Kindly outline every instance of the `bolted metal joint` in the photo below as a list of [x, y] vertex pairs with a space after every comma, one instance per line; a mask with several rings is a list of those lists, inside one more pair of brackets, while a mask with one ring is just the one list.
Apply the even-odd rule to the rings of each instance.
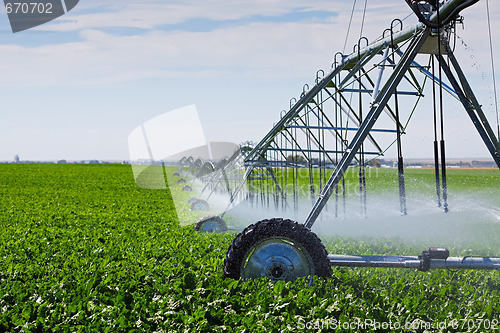
[[417, 257], [420, 261], [420, 265], [418, 269], [420, 271], [425, 272], [430, 270], [431, 268], [431, 261], [432, 259], [437, 260], [444, 260], [448, 259], [449, 255], [449, 250], [445, 248], [428, 248], [427, 250], [422, 252], [423, 253]]

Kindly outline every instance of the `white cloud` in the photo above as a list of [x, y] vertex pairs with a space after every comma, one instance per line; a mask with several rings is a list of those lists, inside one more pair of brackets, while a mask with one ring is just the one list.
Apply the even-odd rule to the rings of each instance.
[[335, 43], [334, 25], [326, 23], [312, 24], [289, 23], [285, 24], [263, 23], [256, 23], [245, 26], [199, 33], [177, 31], [173, 32], [156, 31], [134, 36], [118, 36], [96, 30], [85, 30], [80, 33], [82, 41], [62, 44], [27, 47], [8, 45], [0, 46], [4, 61], [0, 65], [0, 69], [4, 74], [0, 80], [0, 85], [24, 85], [90, 84], [115, 82], [127, 79], [136, 79], [152, 77], [169, 77], [188, 74], [196, 77], [207, 72], [224, 76], [229, 74], [239, 76], [248, 70], [275, 75], [288, 76], [303, 72], [304, 64], [311, 63], [318, 67], [332, 52], [332, 43]]
[[[219, 113], [210, 117], [210, 121], [225, 128], [217, 131], [225, 136], [228, 131], [233, 131], [235, 136], [245, 133], [264, 133], [278, 116], [281, 105], [287, 106], [289, 97], [296, 96], [304, 82], [313, 82], [317, 68], [330, 68], [333, 55], [343, 47], [353, 2], [349, 1], [314, 0], [306, 3], [296, 0], [259, 0], [249, 1], [203, 0], [171, 1], [147, 0], [139, 2], [130, 0], [110, 1], [104, 5], [96, 0], [85, 0], [65, 16], [36, 29], [55, 32], [36, 35], [48, 39], [44, 45], [39, 39], [36, 44], [42, 46], [16, 45], [16, 37], [0, 46], [2, 56], [0, 84], [1, 88], [20, 88], [27, 91], [33, 87], [53, 88], [71, 86], [87, 86], [80, 91], [95, 91], [102, 85], [121, 88], [118, 83], [132, 81], [140, 85], [148, 79], [159, 78], [168, 90], [165, 98], [151, 101], [142, 96], [127, 96], [122, 104], [108, 94], [100, 97], [108, 102], [106, 106], [82, 103], [93, 96], [75, 95], [60, 103], [77, 109], [81, 103], [87, 107], [80, 112], [91, 115], [111, 115], [115, 103], [123, 109], [139, 109], [147, 100], [149, 109], [168, 107], [162, 103], [173, 95], [182, 95], [187, 104], [195, 102], [188, 93], [175, 91], [178, 78], [204, 79], [203, 93], [207, 104], [211, 101], [207, 96], [222, 96], [216, 84], [225, 81], [224, 97], [214, 98], [213, 105], [198, 105], [202, 111], [212, 106]], [[474, 51], [460, 52], [466, 72], [481, 77], [481, 71], [490, 75], [484, 1], [464, 11], [466, 30], [459, 32]], [[411, 12], [403, 0], [379, 0], [368, 2], [364, 33], [371, 40], [379, 36], [395, 17], [403, 18]], [[235, 20], [235, 24], [202, 32], [175, 31], [161, 30], [164, 25], [180, 23], [197, 19], [206, 19], [216, 21]], [[329, 11], [339, 13], [328, 18], [287, 22], [259, 19], [261, 15], [278, 16], [300, 11]], [[4, 103], [17, 111], [2, 120], [4, 124], [17, 113], [20, 124], [26, 123], [26, 115], [35, 107], [28, 105], [22, 110], [15, 98], [9, 96], [10, 89], [4, 89], [5, 95]], [[347, 46], [348, 53], [359, 36], [363, 1], [358, 1]], [[67, 132], [84, 133], [95, 124], [76, 122], [72, 118], [63, 123], [72, 129]], [[500, 40], [500, 11], [492, 11], [494, 41]], [[33, 122], [33, 127], [18, 135], [19, 140], [29, 136], [30, 131], [42, 138], [39, 122]], [[58, 40], [57, 35], [66, 33], [77, 36], [72, 42]], [[473, 82], [473, 87], [488, 87], [490, 81]], [[244, 117], [251, 112], [259, 124], [253, 124]], [[108, 141], [109, 133], [96, 132], [95, 136]], [[82, 152], [86, 144], [75, 139], [73, 143]], [[471, 64], [465, 64], [468, 59], [482, 65], [479, 71]], [[244, 88], [237, 84], [248, 78], [251, 83]], [[112, 154], [116, 142], [110, 142], [107, 153]], [[412, 15], [404, 25], [416, 22]], [[247, 93], [249, 97], [248, 103], [240, 103]], [[52, 142], [60, 139], [47, 142], [46, 147], [55, 147]], [[55, 149], [53, 155], [60, 156], [60, 150]], [[297, 87], [295, 91], [288, 91], [290, 86]], [[238, 115], [234, 111], [234, 105], [238, 105]], [[19, 153], [23, 151], [12, 151], [9, 156]], [[126, 134], [130, 129], [119, 128]], [[42, 147], [44, 140], [36, 140]], [[249, 87], [263, 82], [262, 86]], [[26, 146], [35, 144], [32, 139]], [[287, 85], [286, 92], [281, 85]], [[21, 127], [12, 121], [14, 127]], [[4, 143], [13, 139], [5, 138]], [[469, 58], [473, 53], [475, 60]]]
[[[38, 30], [53, 31], [70, 31], [88, 29], [117, 28], [138, 28], [151, 30], [163, 25], [173, 25], [196, 19], [206, 19], [215, 21], [240, 20], [247, 18], [280, 16], [294, 12], [304, 12], [313, 11], [335, 13], [339, 14], [339, 19], [347, 26], [353, 5], [351, 1], [312, 0], [306, 3], [298, 0], [256, 0], [250, 1], [202, 0], [171, 1], [167, 3], [157, 0], [136, 2], [129, 0], [104, 5], [100, 2], [94, 1], [87, 1], [78, 5], [75, 9], [65, 16], [53, 22], [40, 26]], [[411, 12], [406, 4], [399, 0], [384, 0], [386, 1], [368, 2], [367, 9], [366, 24], [374, 23], [389, 22], [394, 18], [405, 16]], [[362, 20], [363, 1], [357, 1], [353, 27]]]
[[[90, 14], [97, 4], [88, 3], [80, 8], [84, 14], [67, 15], [73, 21], [43, 25], [48, 30], [77, 30], [80, 37], [79, 41], [30, 47], [10, 44], [0, 46], [2, 56], [0, 86], [14, 87], [105, 84], [153, 78], [173, 79], [188, 76], [194, 78], [239, 78], [252, 77], [275, 78], [300, 77], [313, 79], [315, 71], [320, 68], [328, 69], [333, 56], [337, 51], [342, 50], [353, 3], [344, 1], [312, 1], [305, 6], [299, 1], [273, 1], [269, 0], [228, 2], [224, 0], [173, 2], [146, 1], [139, 4], [128, 0], [108, 6], [104, 12]], [[267, 15], [279, 15], [299, 9], [308, 10], [336, 9], [340, 14], [321, 21], [277, 22], [254, 22], [202, 32], [170, 31], [154, 29], [158, 25], [167, 22], [178, 22], [203, 17], [216, 20], [237, 19], [263, 13]], [[404, 17], [410, 10], [403, 1], [368, 2], [364, 31], [370, 40], [376, 39], [395, 17]], [[475, 52], [477, 60], [489, 71], [489, 55], [484, 46], [488, 44], [484, 15], [485, 7], [478, 6], [467, 9], [466, 30], [459, 29], [459, 33]], [[359, 37], [363, 1], [357, 6], [346, 50], [348, 54]], [[122, 35], [99, 29], [106, 27], [142, 27], [148, 30], [140, 34]], [[499, 31], [499, 13], [492, 12], [493, 32]], [[412, 24], [415, 20], [412, 16], [405, 25]], [[465, 71], [475, 72], [468, 66]]]
[[[80, 10], [74, 10], [57, 22], [41, 26], [40, 30], [61, 31], [87, 29], [112, 28], [130, 28], [153, 29], [161, 25], [172, 25], [195, 19], [208, 19], [216, 21], [231, 20], [239, 20], [254, 16], [277, 16], [289, 13], [295, 10], [315, 10], [342, 11], [349, 7], [345, 1], [340, 1], [332, 7], [331, 1], [312, 1], [306, 5], [301, 1], [286, 1], [282, 0], [276, 1], [263, 0], [245, 1], [210, 0], [190, 0], [186, 1], [171, 1], [167, 3], [160, 1], [142, 1], [138, 4], [134, 1], [122, 1], [118, 4], [114, 4], [103, 7], [102, 3], [88, 4]], [[93, 12], [98, 8], [99, 12]]]
[[[268, 0], [228, 2], [224, 0], [192, 1], [162, 3], [157, 1], [136, 2], [126, 1], [106, 6], [104, 12], [90, 13], [95, 7], [90, 3], [80, 7], [82, 14], [75, 10], [67, 15], [68, 21], [63, 20], [41, 26], [44, 30], [63, 31], [78, 30], [81, 40], [68, 43], [30, 47], [11, 45], [0, 46], [4, 61], [0, 65], [3, 74], [0, 85], [19, 86], [99, 84], [151, 78], [173, 78], [189, 75], [195, 77], [259, 76], [276, 77], [313, 77], [317, 68], [329, 66], [332, 55], [343, 46], [352, 4], [344, 1], [313, 1], [304, 6], [302, 1], [272, 1]], [[281, 15], [296, 10], [324, 10], [325, 8], [341, 12], [338, 16], [319, 22], [291, 22], [287, 23], [253, 22], [232, 27], [203, 32], [169, 31], [155, 30], [156, 26], [168, 23], [177, 23], [196, 18], [208, 18], [214, 20], [235, 20], [256, 15]], [[390, 6], [385, 3], [368, 6], [365, 30], [370, 39], [377, 37], [395, 16], [400, 16], [408, 11], [407, 4]], [[145, 33], [129, 36], [100, 31], [105, 27], [151, 29]], [[351, 50], [352, 45], [358, 37], [358, 29], [353, 29], [347, 50]], [[358, 14], [354, 18], [353, 27], [359, 24], [360, 18]], [[357, 14], [362, 9], [358, 5]]]

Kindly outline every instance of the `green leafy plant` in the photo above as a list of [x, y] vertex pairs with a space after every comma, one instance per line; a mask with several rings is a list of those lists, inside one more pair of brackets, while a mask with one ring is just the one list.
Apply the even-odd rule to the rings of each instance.
[[[500, 278], [498, 272], [468, 271], [434, 271], [426, 273], [404, 270], [334, 268], [332, 278], [327, 280], [317, 279], [312, 287], [307, 287], [305, 281], [271, 283], [265, 279], [247, 281], [224, 279], [221, 270], [225, 253], [235, 234], [205, 234], [195, 232], [191, 226], [179, 227], [169, 191], [141, 189], [135, 185], [129, 165], [0, 165], [1, 193], [0, 236], [0, 331], [47, 332], [141, 332], [146, 331], [169, 332], [244, 332], [266, 331], [275, 332], [308, 330], [313, 331], [360, 331], [352, 328], [344, 329], [332, 324], [370, 321], [406, 324], [447, 323], [440, 331], [453, 331], [452, 320], [465, 327], [457, 331], [486, 331], [485, 323], [492, 323], [500, 317]], [[427, 245], [424, 240], [413, 241], [384, 238], [321, 236], [324, 243], [330, 253], [418, 254]], [[499, 171], [453, 171], [449, 174], [457, 191], [471, 193], [477, 190], [498, 193]], [[500, 243], [477, 241], [471, 235], [471, 243], [454, 245], [450, 250], [457, 255], [481, 254], [499, 255]], [[418, 170], [406, 174], [417, 183], [433, 184], [431, 170]], [[499, 224], [484, 223], [479, 225], [483, 233], [499, 235]], [[372, 182], [385, 183], [381, 177]], [[424, 331], [412, 328], [407, 331]]]

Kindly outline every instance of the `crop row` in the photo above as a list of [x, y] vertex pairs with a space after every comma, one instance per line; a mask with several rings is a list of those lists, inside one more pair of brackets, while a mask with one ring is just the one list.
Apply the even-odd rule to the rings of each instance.
[[[245, 281], [223, 279], [221, 270], [225, 253], [235, 234], [202, 234], [194, 232], [191, 226], [180, 227], [168, 191], [142, 189], [136, 186], [129, 165], [0, 165], [2, 206], [0, 218], [0, 331], [53, 332], [111, 332], [156, 331], [160, 332], [259, 331], [296, 331], [332, 320], [345, 323], [367, 321], [388, 322], [404, 324], [447, 323], [443, 331], [454, 331], [451, 320], [498, 320], [500, 313], [500, 278], [497, 272], [467, 271], [438, 271], [423, 273], [410, 270], [355, 269], [335, 268], [331, 280], [316, 280], [312, 287], [306, 287], [304, 281], [271, 283], [264, 279]], [[321, 236], [329, 252], [340, 253], [416, 254], [424, 249], [425, 239], [416, 241], [392, 238], [341, 237]], [[458, 255], [481, 250], [486, 255], [498, 254], [499, 243], [478, 241], [472, 244], [456, 243], [451, 250]], [[498, 173], [468, 174], [471, 191], [476, 187], [488, 188], [489, 176], [498, 179]], [[481, 225], [487, 234], [498, 234], [500, 228], [493, 222]], [[472, 327], [470, 331], [485, 331], [484, 327]]]

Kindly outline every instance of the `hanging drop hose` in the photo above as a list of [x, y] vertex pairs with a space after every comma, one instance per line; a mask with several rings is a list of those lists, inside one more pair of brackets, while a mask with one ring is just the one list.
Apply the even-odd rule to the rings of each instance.
[[[439, 70], [439, 74], [440, 112], [440, 119], [441, 139], [440, 144], [441, 152], [441, 156], [442, 186], [443, 194], [442, 192], [443, 200], [444, 212], [448, 214], [447, 189], [446, 161], [445, 151], [444, 128], [444, 117], [443, 94], [442, 71], [442, 67], [440, 63]], [[441, 45], [441, 35], [442, 34], [438, 33], [438, 55], [439, 59], [442, 59]], [[438, 26], [441, 26], [440, 12], [439, 5], [437, 8], [437, 14]]]
[[427, 19], [424, 15], [421, 9], [420, 5], [425, 4], [430, 5], [434, 10], [438, 10], [439, 4], [437, 0], [406, 0], [407, 3], [411, 8], [423, 24], [432, 29], [437, 29], [441, 28], [446, 25], [457, 17], [460, 12], [464, 9], [473, 5], [480, 0], [468, 0], [454, 8], [449, 15], [442, 19], [438, 22], [433, 22]]
[[[365, 152], [363, 143], [360, 148], [360, 154], [359, 165], [360, 163], [359, 172], [360, 199], [361, 208], [365, 218], [367, 218], [367, 196], [366, 189], [367, 191], [366, 182], [366, 174], [364, 154]], [[359, 113], [360, 125], [363, 121], [363, 110], [362, 106], [363, 102], [362, 89], [363, 88], [361, 80], [362, 74], [360, 68], [358, 76], [359, 91]], [[361, 37], [358, 41], [357, 47], [358, 53], [358, 58], [361, 59], [360, 50], [360, 41], [363, 39], [367, 40], [367, 45], [368, 43], [367, 37]]]
[[[435, 80], [433, 80], [433, 110], [434, 120], [433, 125], [434, 123], [434, 160], [435, 168], [436, 190], [438, 205], [438, 207], [441, 207], [441, 190], [440, 185], [439, 162], [439, 152], [437, 136], [437, 118], [436, 97]], [[435, 79], [435, 66], [434, 57], [431, 57], [432, 61], [432, 75]]]
[[[400, 117], [399, 110], [398, 93], [397, 86], [394, 92], [395, 106], [396, 125], [397, 135], [397, 144], [398, 166], [398, 183], [399, 187], [400, 209], [402, 215], [406, 216], [407, 214], [406, 189], [405, 191], [404, 163], [402, 150]], [[400, 21], [401, 27], [401, 31], [403, 26], [402, 21], [395, 19], [391, 24], [391, 48], [395, 49], [393, 37], [394, 35], [394, 22]], [[392, 53], [392, 60], [395, 64], [395, 56], [393, 51]]]

